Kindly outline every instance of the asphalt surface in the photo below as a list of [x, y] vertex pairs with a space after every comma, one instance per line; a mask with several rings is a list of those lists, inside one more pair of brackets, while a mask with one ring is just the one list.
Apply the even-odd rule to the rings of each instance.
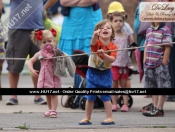
[[[111, 131], [127, 132], [131, 131], [140, 132], [148, 132], [146, 131], [155, 132], [168, 132], [175, 131], [175, 102], [165, 102], [164, 109], [165, 113], [165, 117], [147, 117], [143, 116], [141, 112], [139, 112], [140, 108], [150, 103], [152, 98], [143, 98], [143, 95], [132, 95], [133, 100], [133, 104], [129, 112], [124, 113], [119, 111], [113, 113], [113, 117], [115, 121], [115, 125], [109, 125], [103, 126], [100, 124], [106, 117], [105, 113], [104, 108], [94, 109], [92, 116], [92, 125], [81, 126], [77, 123], [82, 119], [83, 119], [85, 115], [85, 111], [79, 108], [76, 109], [66, 108], [61, 105], [61, 94], [59, 97], [59, 105], [57, 109], [58, 117], [54, 119], [52, 118], [46, 118], [42, 116], [44, 112], [48, 111], [47, 105], [40, 105], [34, 104], [33, 99], [34, 101], [34, 95], [22, 95], [18, 97], [19, 104], [14, 106], [9, 106], [5, 105], [7, 100], [11, 97], [8, 95], [2, 95], [3, 99], [0, 103], [0, 131], [16, 131], [14, 132], [22, 131], [28, 129], [29, 132], [54, 132], [58, 131], [63, 132], [70, 132], [74, 131], [79, 132], [79, 131], [90, 132], [100, 131], [104, 132]], [[19, 88], [25, 87], [29, 88], [33, 87], [32, 81], [30, 75], [20, 75]], [[143, 83], [139, 83], [139, 76], [135, 74], [132, 78], [132, 88], [143, 88]], [[69, 77], [66, 78], [62, 78], [63, 86], [65, 88], [73, 85], [73, 78]], [[6, 74], [3, 74], [1, 78], [2, 80], [2, 88], [9, 88], [8, 77]], [[66, 100], [67, 96], [63, 96], [63, 102]], [[44, 98], [45, 100], [45, 96], [41, 96]]]

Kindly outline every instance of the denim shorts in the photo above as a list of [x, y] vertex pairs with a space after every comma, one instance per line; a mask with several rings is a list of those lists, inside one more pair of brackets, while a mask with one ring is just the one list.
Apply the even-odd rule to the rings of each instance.
[[[88, 68], [88, 70], [86, 74], [86, 88], [94, 88], [98, 89], [99, 88], [111, 88], [112, 86], [112, 74], [110, 69], [102, 71], [101, 71], [97, 69], [92, 68]], [[100, 99], [104, 102], [109, 101], [111, 100], [111, 96], [109, 95], [100, 95]], [[91, 101], [95, 101], [97, 95], [86, 95], [87, 100]]]

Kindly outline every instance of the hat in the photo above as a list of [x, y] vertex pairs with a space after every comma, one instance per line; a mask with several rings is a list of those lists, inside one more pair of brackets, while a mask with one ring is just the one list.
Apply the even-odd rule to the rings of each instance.
[[106, 13], [112, 13], [116, 11], [121, 12], [125, 12], [125, 11], [121, 3], [119, 2], [117, 2], [115, 1], [111, 3], [108, 8], [108, 12]]

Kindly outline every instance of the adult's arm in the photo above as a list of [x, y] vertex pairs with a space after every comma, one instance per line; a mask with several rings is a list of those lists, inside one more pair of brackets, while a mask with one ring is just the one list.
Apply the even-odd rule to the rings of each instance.
[[76, 4], [76, 6], [83, 7], [90, 6], [96, 3], [97, 2], [99, 1], [97, 0], [81, 0], [80, 2]]
[[68, 7], [78, 6], [83, 7], [89, 6], [94, 4], [99, 1], [97, 0], [60, 0], [60, 4], [63, 6]]
[[2, 14], [2, 9], [3, 5], [2, 0], [0, 0], [0, 19]]
[[53, 6], [58, 0], [49, 0], [45, 3], [44, 8], [46, 10]]

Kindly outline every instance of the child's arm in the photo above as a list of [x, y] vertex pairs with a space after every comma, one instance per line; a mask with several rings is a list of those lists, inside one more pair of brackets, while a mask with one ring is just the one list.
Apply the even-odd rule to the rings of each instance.
[[163, 58], [162, 64], [167, 65], [169, 57], [171, 47], [169, 46], [165, 46], [165, 50]]
[[101, 49], [97, 51], [97, 54], [101, 55], [104, 59], [105, 60], [109, 63], [113, 63], [115, 60], [115, 58], [114, 57], [109, 55], [105, 53], [103, 49]]
[[144, 54], [143, 63], [147, 62], [146, 61], [146, 52], [147, 48], [144, 49]]
[[96, 44], [101, 30], [100, 29], [95, 31], [94, 32], [94, 33], [91, 40], [91, 45], [95, 45]]
[[37, 52], [28, 62], [28, 67], [32, 75], [32, 76], [37, 77], [39, 72], [40, 71], [38, 71], [34, 69], [33, 68], [33, 64], [37, 61], [39, 56], [39, 52]]

